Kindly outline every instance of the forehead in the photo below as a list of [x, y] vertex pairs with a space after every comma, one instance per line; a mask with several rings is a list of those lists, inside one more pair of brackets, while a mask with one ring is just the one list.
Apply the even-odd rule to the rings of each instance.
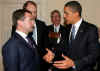
[[59, 15], [59, 13], [57, 12], [55, 12], [51, 15]]
[[33, 18], [31, 17], [33, 17], [31, 13], [25, 12], [24, 16], [27, 17]]
[[30, 3], [29, 2], [26, 8], [31, 8], [36, 9], [36, 6]]

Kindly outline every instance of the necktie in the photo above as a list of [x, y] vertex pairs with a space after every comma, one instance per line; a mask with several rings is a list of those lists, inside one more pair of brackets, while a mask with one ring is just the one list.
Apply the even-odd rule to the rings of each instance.
[[55, 26], [54, 31], [55, 32], [57, 32], [57, 28]]
[[39, 65], [39, 57], [37, 49], [35, 45], [34, 39], [33, 41], [30, 37], [26, 37], [28, 41], [28, 45], [29, 44], [31, 48], [34, 48], [33, 52], [34, 50], [34, 59], [36, 60], [36, 64]]
[[31, 37], [27, 37], [28, 43], [31, 47], [32, 49], [34, 47], [35, 48], [33, 41], [29, 38]]
[[71, 37], [70, 35], [70, 40], [74, 40], [75, 36], [75, 26], [72, 26]]
[[72, 46], [72, 42], [75, 38], [75, 26], [72, 26], [71, 35], [70, 34], [69, 46], [70, 48]]

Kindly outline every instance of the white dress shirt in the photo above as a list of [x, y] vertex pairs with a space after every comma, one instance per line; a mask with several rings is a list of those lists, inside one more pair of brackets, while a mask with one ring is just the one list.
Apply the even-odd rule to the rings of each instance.
[[[56, 26], [54, 24], [54, 30], [55, 28], [57, 33], [58, 31], [59, 33], [60, 25]], [[54, 31], [55, 33], [55, 30]]]
[[37, 44], [37, 30], [36, 21], [34, 24], [33, 35], [32, 36], [36, 44]]
[[[74, 25], [75, 29], [75, 33], [74, 38], [75, 38], [78, 31], [81, 23], [82, 23], [82, 17], [79, 21], [72, 25], [72, 28]], [[69, 39], [70, 40], [72, 29], [71, 27], [71, 29]]]

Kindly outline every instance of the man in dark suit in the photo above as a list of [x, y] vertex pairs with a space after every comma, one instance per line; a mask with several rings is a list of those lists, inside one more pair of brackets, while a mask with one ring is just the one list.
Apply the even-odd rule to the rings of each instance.
[[33, 31], [34, 23], [34, 19], [31, 12], [27, 10], [17, 9], [19, 10], [14, 11], [13, 16], [14, 25], [16, 25], [16, 30], [12, 37], [9, 39], [3, 47], [2, 49], [3, 63], [4, 67], [4, 71], [39, 71], [39, 59], [35, 44], [34, 45], [33, 41], [30, 40], [29, 37], [27, 37], [30, 31], [31, 32]]
[[[35, 21], [34, 28], [32, 32], [30, 32], [28, 36], [33, 40], [35, 41], [37, 48], [38, 51], [41, 59], [42, 60], [42, 58], [45, 54], [46, 53], [44, 47], [45, 42], [44, 41], [46, 34], [45, 36], [47, 29], [46, 31], [47, 28], [45, 24], [46, 23], [42, 21], [37, 19], [37, 4], [33, 1], [26, 1], [23, 6], [23, 9], [30, 10], [28, 11], [32, 12], [32, 14], [34, 17]], [[12, 28], [12, 36], [15, 31], [16, 27], [16, 26], [13, 25]], [[44, 61], [41, 61], [42, 62], [44, 63]], [[41, 68], [45, 69], [42, 67], [41, 67]], [[43, 66], [42, 64], [41, 66]]]
[[[98, 54], [99, 54], [97, 61], [97, 63], [96, 68], [95, 66], [96, 71], [100, 71], [100, 48], [97, 50], [99, 50]], [[99, 41], [99, 45], [100, 47], [100, 43]]]
[[37, 19], [37, 4], [33, 1], [26, 1], [24, 5], [23, 4], [23, 9], [30, 10], [28, 11], [32, 12], [33, 17], [34, 15], [35, 22], [33, 31], [30, 33], [29, 32], [29, 37], [35, 41], [37, 48], [38, 51], [40, 56], [41, 64], [41, 71], [44, 71], [45, 67], [44, 65], [45, 61], [44, 62], [43, 57], [46, 53], [46, 50], [44, 49], [45, 45], [46, 44], [44, 40], [45, 40], [46, 35], [47, 31], [47, 26], [46, 28], [45, 22], [41, 21]]
[[[96, 71], [100, 71], [100, 47], [98, 50], [99, 57], [98, 55], [97, 61], [96, 68], [95, 66]], [[100, 28], [98, 28], [98, 32], [99, 38], [99, 47], [100, 45]]]
[[37, 48], [39, 52], [40, 56], [42, 56], [46, 53], [43, 51], [44, 45], [45, 44], [43, 40], [45, 39], [45, 35], [47, 32], [47, 28], [45, 22], [42, 21], [37, 19], [37, 4], [33, 1], [25, 1], [27, 2], [23, 5], [23, 9], [30, 10], [28, 11], [32, 12], [32, 16], [33, 15], [35, 20], [34, 29], [29, 35], [31, 37], [32, 37], [38, 47]]
[[[46, 62], [50, 63], [51, 62], [57, 60], [62, 60], [63, 59], [62, 56], [62, 52], [63, 54], [66, 47], [66, 42], [67, 44], [66, 40], [67, 32], [66, 33], [66, 28], [61, 25], [61, 15], [59, 11], [57, 10], [53, 10], [51, 13], [51, 19], [52, 25], [49, 25], [48, 28], [48, 35], [46, 48], [50, 49], [54, 54], [55, 55], [53, 59], [51, 60], [51, 58], [47, 58], [50, 56], [47, 57], [47, 55], [44, 56], [44, 60], [46, 60]], [[53, 68], [51, 64], [49, 70], [51, 69], [53, 71], [57, 70], [58, 71], [60, 70], [54, 67]], [[51, 61], [47, 60], [50, 59]]]
[[71, 1], [67, 3], [66, 3], [64, 7], [64, 19], [65, 19], [67, 24], [71, 24], [71, 28], [68, 27], [66, 28], [69, 28], [69, 33], [68, 37], [69, 37], [68, 43], [69, 41], [68, 46], [69, 44], [68, 49], [66, 52], [67, 52], [67, 56], [63, 54], [62, 56], [66, 59], [65, 60], [57, 61], [54, 62], [54, 66], [60, 69], [67, 69], [69, 71], [94, 71], [94, 69], [93, 68], [96, 62], [96, 60], [98, 56], [97, 52], [98, 46], [98, 36], [97, 27], [92, 24], [89, 23], [85, 21], [81, 18], [81, 14], [82, 10], [80, 3], [76, 1]]

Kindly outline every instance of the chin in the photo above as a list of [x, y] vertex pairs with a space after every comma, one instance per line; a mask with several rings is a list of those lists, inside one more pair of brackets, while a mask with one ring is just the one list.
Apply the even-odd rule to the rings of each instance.
[[68, 21], [66, 24], [70, 24]]
[[30, 30], [28, 31], [31, 32], [34, 30], [32, 29]]

